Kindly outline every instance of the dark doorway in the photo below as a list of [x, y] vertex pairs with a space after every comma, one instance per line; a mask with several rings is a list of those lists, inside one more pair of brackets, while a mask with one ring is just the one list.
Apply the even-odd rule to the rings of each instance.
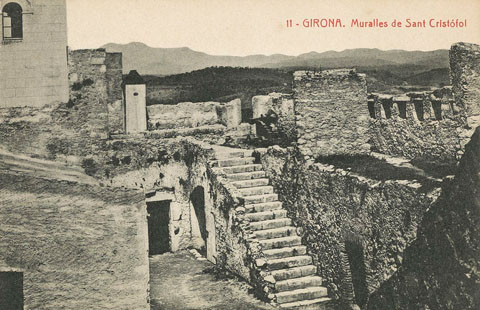
[[23, 292], [23, 273], [19, 272], [0, 272], [0, 309], [5, 310], [23, 310], [24, 299]]
[[156, 201], [154, 202], [147, 202], [148, 224], [149, 246], [149, 254], [152, 255], [162, 254], [170, 251], [169, 221], [170, 219], [170, 201]]
[[200, 231], [200, 235], [203, 241], [203, 246], [197, 249], [202, 255], [206, 255], [206, 247], [207, 233], [206, 224], [205, 205], [204, 188], [200, 186], [194, 189], [190, 196], [191, 203], [192, 203]]
[[364, 258], [364, 252], [362, 243], [360, 240], [356, 240], [352, 238], [354, 240], [345, 240], [345, 248], [348, 258], [350, 266], [353, 288], [354, 286], [356, 304], [362, 308], [366, 304], [368, 297], [368, 288], [366, 280], [366, 274]]

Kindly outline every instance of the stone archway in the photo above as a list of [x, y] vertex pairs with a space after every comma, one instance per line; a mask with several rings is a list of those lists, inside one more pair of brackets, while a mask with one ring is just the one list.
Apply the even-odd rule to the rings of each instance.
[[215, 257], [216, 251], [215, 218], [209, 206], [209, 201], [205, 195], [205, 189], [201, 186], [196, 186], [190, 195], [190, 200], [192, 209], [191, 214], [191, 227], [193, 247], [196, 249], [210, 261], [216, 263]]
[[197, 186], [190, 195], [190, 201], [193, 207], [193, 211], [191, 215], [191, 219], [192, 239], [194, 248], [198, 250], [202, 255], [206, 255], [207, 235], [206, 219], [205, 202], [205, 197], [204, 188], [201, 186]]

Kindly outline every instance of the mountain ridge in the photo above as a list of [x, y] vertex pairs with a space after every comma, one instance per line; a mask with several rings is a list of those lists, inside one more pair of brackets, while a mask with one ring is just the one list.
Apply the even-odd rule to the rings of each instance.
[[167, 75], [183, 73], [215, 66], [263, 68], [275, 68], [279, 69], [297, 67], [314, 68], [358, 67], [379, 68], [390, 66], [413, 65], [418, 67], [418, 72], [439, 68], [448, 68], [448, 49], [444, 49], [429, 51], [381, 50], [377, 48], [368, 48], [348, 49], [341, 51], [331, 51], [320, 52], [312, 51], [295, 56], [281, 54], [279, 53], [268, 55], [259, 54], [243, 56], [213, 55], [193, 50], [189, 47], [167, 48], [155, 48], [141, 42], [133, 42], [126, 44], [109, 43], [102, 46], [109, 52], [123, 52], [124, 73], [136, 69], [140, 74], [159, 75]]

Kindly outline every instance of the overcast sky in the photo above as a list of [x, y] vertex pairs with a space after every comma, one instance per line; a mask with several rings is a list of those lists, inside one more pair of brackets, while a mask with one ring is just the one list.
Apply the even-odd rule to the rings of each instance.
[[[95, 48], [107, 43], [117, 43], [142, 42], [153, 47], [189, 47], [195, 50], [217, 55], [285, 54], [296, 55], [312, 51], [342, 50], [352, 48], [369, 48], [419, 50], [448, 49], [452, 43], [460, 41], [480, 43], [480, 0], [426, 0], [420, 1], [406, 0], [400, 1], [384, 0], [195, 0], [67, 0], [69, 39], [69, 44], [73, 49], [86, 48]], [[404, 21], [408, 18], [417, 21], [436, 19], [454, 19], [467, 20], [467, 28], [392, 28], [356, 29], [350, 27], [352, 18], [368, 21], [377, 18], [381, 21], [391, 22], [395, 19]], [[306, 28], [300, 27], [286, 28], [286, 19], [293, 19], [294, 23], [301, 23], [304, 18], [340, 18], [347, 27], [335, 28]]]

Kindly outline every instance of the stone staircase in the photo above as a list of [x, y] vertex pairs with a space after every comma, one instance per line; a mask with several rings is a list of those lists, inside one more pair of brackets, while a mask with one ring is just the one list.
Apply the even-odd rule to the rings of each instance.
[[302, 245], [301, 237], [297, 235], [297, 229], [293, 224], [291, 219], [287, 217], [287, 211], [282, 208], [282, 202], [278, 201], [278, 195], [276, 194], [260, 164], [255, 164], [255, 160], [252, 156], [253, 151], [242, 150], [236, 151], [231, 151], [216, 152], [216, 160], [211, 163], [213, 169], [225, 175], [229, 183], [236, 187], [241, 196], [245, 201], [246, 216], [252, 233], [251, 240], [258, 240], [264, 256], [264, 264], [258, 264], [267, 278], [274, 279], [274, 300], [281, 308], [290, 309], [327, 309], [327, 304], [330, 300], [327, 296], [327, 289], [322, 286], [322, 278], [316, 275], [316, 267], [312, 261], [312, 257], [307, 254], [306, 246]]

